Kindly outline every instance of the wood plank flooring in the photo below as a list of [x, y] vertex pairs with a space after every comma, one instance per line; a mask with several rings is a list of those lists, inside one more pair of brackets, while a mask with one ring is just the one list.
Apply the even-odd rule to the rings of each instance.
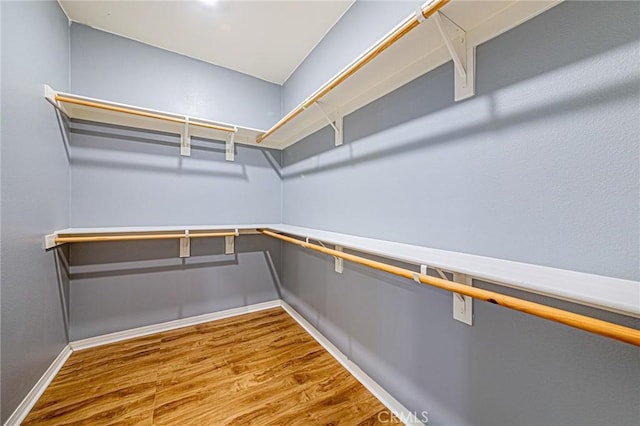
[[366, 425], [389, 424], [387, 409], [352, 376], [281, 308], [268, 310], [183, 328], [73, 353], [24, 421], [23, 425], [341, 425]]

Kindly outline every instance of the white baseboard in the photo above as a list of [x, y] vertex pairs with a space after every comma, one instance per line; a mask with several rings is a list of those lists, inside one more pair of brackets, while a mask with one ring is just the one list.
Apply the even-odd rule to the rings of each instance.
[[70, 342], [71, 349], [76, 351], [139, 337], [203, 323], [259, 311], [282, 306], [279, 299], [274, 300], [212, 313], [200, 315], [147, 326], [122, 331]]
[[48, 368], [25, 397], [4, 424], [4, 426], [16, 426], [21, 424], [48, 386], [71, 354], [72, 350], [70, 346], [66, 345]]
[[19, 425], [27, 415], [73, 351], [90, 348], [170, 330], [273, 308], [281, 307], [343, 366], [348, 371], [368, 390], [397, 417], [409, 425], [424, 425], [412, 413], [364, 372], [304, 318], [283, 300], [278, 299], [270, 301], [226, 310], [152, 325], [80, 340], [69, 343], [58, 356], [8, 419], [3, 426], [10, 426]]
[[285, 301], [280, 300], [281, 305], [286, 312], [293, 318], [322, 346], [350, 373], [368, 390], [400, 420], [407, 425], [425, 425], [418, 418], [378, 384], [355, 364], [323, 335], [310, 323], [289, 305]]

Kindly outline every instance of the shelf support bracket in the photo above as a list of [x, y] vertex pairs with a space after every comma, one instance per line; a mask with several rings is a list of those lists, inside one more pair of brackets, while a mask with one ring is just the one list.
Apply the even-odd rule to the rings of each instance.
[[[455, 293], [453, 296], [453, 318], [470, 326], [473, 326], [473, 298]], [[454, 272], [453, 275], [453, 281], [464, 285], [472, 286], [473, 282], [472, 277], [466, 274]]]
[[[457, 293], [453, 293], [453, 318], [470, 326], [473, 325], [473, 298]], [[453, 282], [472, 286], [472, 277], [461, 273], [453, 272]], [[443, 280], [451, 281], [443, 271], [439, 268], [434, 268]]]
[[225, 236], [225, 254], [234, 254], [235, 252], [235, 237], [236, 236], [239, 236], [239, 232], [237, 228], [236, 230], [235, 228], [235, 236], [228, 236]]
[[460, 101], [475, 95], [475, 46], [471, 46], [467, 41], [467, 32], [441, 12], [437, 12], [432, 16], [441, 35], [448, 51], [452, 58], [456, 72], [455, 75], [455, 100]]
[[[344, 264], [344, 260], [341, 258], [335, 257], [335, 272], [341, 274], [343, 273]], [[339, 245], [335, 245], [333, 249], [340, 252], [344, 252], [344, 248], [343, 247]]]
[[183, 132], [181, 135], [180, 144], [180, 156], [191, 156], [191, 137], [189, 134], [189, 117], [185, 117], [185, 124]]
[[189, 230], [185, 230], [185, 236], [182, 238], [180, 238], [180, 258], [183, 258], [190, 257], [190, 243]]
[[337, 109], [334, 113], [335, 118], [332, 120], [322, 107], [319, 102], [315, 102], [315, 104], [318, 108], [321, 113], [325, 118], [329, 124], [334, 130], [335, 136], [335, 146], [339, 146], [343, 144], [343, 117]]
[[[235, 161], [235, 132], [230, 132], [228, 138], [227, 136], [225, 151], [225, 157], [226, 161]], [[237, 131], [237, 128], [233, 127], [235, 128], [233, 129]]]

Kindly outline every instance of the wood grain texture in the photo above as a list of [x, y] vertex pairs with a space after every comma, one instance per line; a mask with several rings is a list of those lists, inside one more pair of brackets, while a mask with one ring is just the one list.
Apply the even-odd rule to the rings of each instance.
[[268, 310], [179, 329], [73, 353], [24, 421], [23, 425], [108, 425], [112, 424], [139, 425], [378, 425], [390, 415], [377, 416], [387, 409], [352, 376], [281, 308]]
[[[147, 111], [139, 110], [97, 102], [59, 95], [55, 95], [55, 102], [62, 102], [105, 110], [109, 111], [122, 113], [178, 123], [187, 124], [187, 118], [175, 117]], [[188, 123], [190, 125], [207, 128], [232, 133], [236, 133], [237, 129], [224, 126], [189, 120]]]
[[[280, 128], [289, 122], [342, 83], [419, 25], [420, 21], [416, 15], [406, 20], [390, 34], [380, 41], [375, 45], [365, 52], [344, 70], [337, 75], [306, 99], [298, 106], [256, 139], [258, 144], [270, 136]], [[424, 19], [427, 19], [447, 4], [451, 0], [433, 0], [424, 8], [419, 9]]]
[[640, 346], [640, 330], [613, 323], [542, 304], [487, 290], [458, 283], [416, 272], [359, 256], [339, 251], [267, 230], [257, 230], [264, 234], [298, 246], [320, 252], [341, 259], [412, 280], [428, 285], [498, 305], [600, 335], [638, 346]]
[[[152, 240], [169, 239], [178, 239], [185, 238], [185, 232], [178, 233], [172, 232], [174, 233], [160, 233], [156, 234], [144, 233], [140, 233], [136, 234], [126, 233], [118, 235], [107, 235], [97, 234], [85, 236], [59, 236], [55, 238], [55, 244], [74, 243], [99, 242], [118, 241]], [[189, 232], [189, 238], [211, 238], [233, 236], [237, 236], [236, 232]]]

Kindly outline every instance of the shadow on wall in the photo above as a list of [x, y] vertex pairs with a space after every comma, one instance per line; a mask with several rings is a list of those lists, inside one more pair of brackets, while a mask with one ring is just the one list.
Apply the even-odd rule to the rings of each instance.
[[69, 257], [69, 247], [65, 245], [54, 248], [52, 251], [53, 257], [53, 261], [55, 266], [56, 276], [60, 300], [60, 306], [61, 308], [65, 334], [67, 341], [69, 340], [69, 317], [70, 313], [69, 309], [70, 293], [70, 278], [69, 270], [70, 270], [68, 261]]
[[276, 277], [279, 273], [270, 257], [269, 247], [264, 244], [264, 237], [247, 235], [242, 235], [235, 238], [235, 252], [231, 254], [225, 254], [225, 243], [224, 238], [207, 238], [191, 239], [191, 257], [179, 258], [179, 240], [122, 241], [118, 242], [101, 242], [73, 244], [66, 260], [62, 251], [57, 254], [64, 259], [63, 263], [67, 269], [68, 279], [73, 280], [107, 277], [112, 277], [202, 268], [239, 265], [239, 256], [244, 253], [263, 253], [268, 262], [268, 266], [274, 269], [273, 273]]
[[69, 339], [75, 340], [112, 332], [273, 300], [281, 297], [280, 267], [281, 257], [279, 242], [256, 235], [242, 235], [236, 238], [234, 254], [224, 255], [224, 238], [196, 239], [191, 240], [191, 258], [179, 258], [179, 240], [90, 243], [71, 245], [69, 254], [70, 306]]
[[[289, 166], [331, 150], [341, 150], [340, 160], [323, 167], [307, 165], [290, 173], [285, 170], [284, 179], [293, 174], [310, 173], [376, 159], [413, 150], [428, 145], [451, 142], [474, 134], [496, 131], [525, 123], [538, 121], [601, 104], [611, 103], [638, 95], [639, 80], [599, 86], [597, 90], [586, 91], [576, 96], [550, 96], [548, 103], [511, 114], [496, 114], [494, 92], [612, 50], [621, 46], [637, 42], [637, 33], [620, 31], [613, 36], [609, 34], [617, 26], [626, 26], [620, 20], [630, 21], [637, 28], [638, 6], [635, 2], [616, 2], [616, 9], [612, 8], [610, 2], [594, 2], [588, 8], [562, 4], [553, 9], [571, 8], [571, 21], [567, 22], [565, 13], [548, 13], [541, 19], [534, 19], [519, 26], [517, 31], [510, 31], [477, 48], [477, 84], [475, 97], [459, 103], [453, 101], [453, 64], [449, 62], [354, 112], [344, 118], [344, 146], [338, 149], [333, 145], [333, 130], [328, 126], [309, 136], [286, 150], [284, 156], [284, 167]], [[481, 98], [485, 99], [484, 119], [480, 122], [470, 122], [464, 116], [448, 131], [431, 134], [429, 129], [433, 123], [430, 117], [458, 105], [476, 102]], [[355, 155], [353, 142], [365, 142], [369, 138], [385, 138], [387, 147], [366, 155]], [[518, 53], [509, 55], [499, 54], [503, 50]], [[573, 29], [578, 25], [584, 30], [578, 32]], [[584, 40], [584, 34], [589, 34], [588, 40]]]
[[[390, 101], [387, 97], [396, 95], [415, 84], [425, 87], [452, 87], [451, 77], [454, 71], [451, 64], [446, 64], [431, 73], [411, 82], [406, 86], [351, 114], [344, 119], [345, 139], [345, 146], [337, 149], [333, 144], [333, 136], [331, 127], [326, 127], [287, 149], [284, 156], [285, 170], [282, 175], [284, 179], [296, 177], [301, 173], [310, 174], [341, 168], [346, 166], [401, 154], [428, 146], [454, 142], [479, 134], [498, 131], [528, 123], [537, 122], [567, 114], [571, 114], [600, 105], [636, 98], [639, 92], [640, 80], [636, 79], [601, 87], [597, 90], [588, 91], [553, 102], [512, 113], [496, 113], [496, 101], [491, 94], [484, 95], [486, 117], [480, 121], [461, 118], [460, 122], [446, 126], [438, 124], [441, 129], [426, 136], [423, 129], [432, 127], [436, 118], [430, 115], [440, 110], [453, 107], [453, 102], [429, 103], [429, 111], [423, 111], [423, 116], [400, 123], [394, 123], [392, 118], [400, 116], [407, 118], [413, 114], [400, 114], [392, 105], [398, 104], [394, 100]], [[321, 165], [317, 162], [295, 165], [330, 150], [342, 150], [341, 154], [336, 155]], [[378, 111], [378, 101], [385, 104], [384, 111]], [[361, 144], [371, 143], [371, 149], [364, 149]], [[445, 98], [453, 100], [453, 93]], [[442, 96], [436, 96], [437, 101], [443, 100]], [[393, 110], [394, 114], [388, 114], [389, 108]], [[381, 149], [382, 141], [387, 141]], [[385, 121], [385, 116], [391, 118]], [[476, 102], [482, 101], [477, 97]]]
[[[74, 119], [70, 120], [58, 112], [58, 119], [62, 138], [70, 164], [120, 169], [129, 169], [158, 172], [210, 176], [244, 180], [248, 180], [246, 166], [270, 167], [280, 176], [281, 153], [275, 150], [235, 144], [236, 162], [228, 162], [225, 158], [225, 141], [212, 140], [192, 137], [191, 142], [192, 153], [190, 157], [180, 156], [180, 139], [178, 135], [151, 130], [131, 128], [104, 123], [98, 123]], [[267, 161], [262, 161], [258, 155], [242, 155], [253, 150], [260, 150]], [[211, 163], [219, 163], [214, 168]], [[141, 160], [140, 155], [146, 156]]]

